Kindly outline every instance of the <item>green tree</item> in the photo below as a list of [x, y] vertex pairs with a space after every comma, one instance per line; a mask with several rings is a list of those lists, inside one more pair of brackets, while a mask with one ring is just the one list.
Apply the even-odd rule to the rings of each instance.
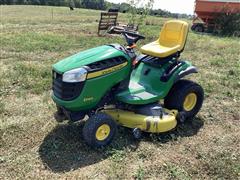
[[131, 8], [130, 5], [131, 4], [125, 3], [121, 3], [118, 9], [119, 9], [120, 12], [129, 12], [130, 8]]
[[14, 4], [13, 3], [13, 0], [6, 0], [5, 3], [5, 4], [10, 5]]
[[[129, 0], [128, 3], [130, 6], [129, 12], [130, 12], [129, 24], [136, 25], [134, 24], [142, 25], [144, 20], [145, 20], [150, 11], [151, 10], [154, 3], [154, 0]], [[141, 7], [142, 8], [137, 8], [137, 7]]]
[[76, 6], [75, 7], [75, 2], [72, 0], [70, 0], [69, 3], [69, 7], [75, 8]]
[[101, 9], [101, 10], [105, 9], [106, 5], [105, 6], [105, 1], [103, 0], [82, 0], [81, 3], [81, 7], [91, 9]]
[[5, 4], [6, 4], [5, 0], [0, 0], [0, 5]]
[[24, 4], [24, 0], [16, 0], [14, 4], [20, 4], [18, 5]]
[[46, 5], [46, 1], [44, 0], [40, 0], [40, 5]]
[[82, 7], [82, 1], [80, 0], [73, 0], [74, 3], [76, 8], [78, 8]]
[[40, 0], [31, 0], [31, 4], [34, 5], [40, 5]]

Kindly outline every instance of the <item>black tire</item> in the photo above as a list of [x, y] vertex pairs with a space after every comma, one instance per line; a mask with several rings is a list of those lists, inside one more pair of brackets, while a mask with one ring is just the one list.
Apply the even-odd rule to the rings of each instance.
[[66, 115], [64, 113], [62, 109], [62, 108], [57, 105], [56, 104], [57, 110], [54, 114], [54, 116], [55, 120], [59, 123], [63, 122], [63, 121], [68, 119]]
[[204, 26], [202, 24], [198, 24], [192, 27], [192, 29], [193, 31], [198, 32], [204, 32], [205, 30]]
[[60, 106], [56, 105], [57, 110], [56, 114], [57, 113], [60, 115], [65, 115], [62, 108]]
[[[204, 98], [204, 92], [201, 86], [194, 82], [187, 80], [179, 80], [179, 81], [175, 83], [170, 91], [164, 100], [164, 106], [168, 109], [176, 109], [180, 112], [184, 112], [185, 118], [188, 119], [192, 119], [199, 111], [201, 109]], [[190, 94], [192, 94], [193, 92], [196, 96], [196, 100], [191, 110], [186, 110], [184, 107], [184, 102], [186, 97]]]
[[[108, 115], [104, 113], [97, 113], [89, 118], [86, 122], [83, 129], [83, 135], [84, 139], [88, 145], [94, 148], [97, 148], [105, 146], [109, 144], [113, 139], [116, 133], [117, 126], [114, 120]], [[108, 126], [110, 130], [110, 132], [105, 134], [106, 136], [105, 138], [100, 140], [100, 139], [97, 138], [97, 131], [100, 130], [98, 129], [104, 125], [104, 126]], [[109, 135], [106, 135], [107, 134]]]

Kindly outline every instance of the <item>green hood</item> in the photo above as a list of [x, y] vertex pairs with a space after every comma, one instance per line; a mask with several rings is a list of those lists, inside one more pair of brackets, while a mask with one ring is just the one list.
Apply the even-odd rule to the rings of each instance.
[[112, 58], [118, 56], [126, 56], [123, 52], [116, 49], [110, 46], [104, 45], [105, 46], [100, 46], [95, 48], [89, 49], [76, 54], [66, 58], [53, 65], [53, 69], [60, 73], [63, 73], [70, 70], [84, 66], [94, 62], [100, 61], [105, 59]]

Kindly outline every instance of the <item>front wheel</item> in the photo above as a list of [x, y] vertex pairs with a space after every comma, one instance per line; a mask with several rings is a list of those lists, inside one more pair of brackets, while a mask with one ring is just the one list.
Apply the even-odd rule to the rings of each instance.
[[178, 82], [174, 84], [174, 85], [164, 100], [164, 104], [166, 108], [171, 109], [176, 109], [180, 112], [184, 112], [186, 118], [189, 119], [193, 118], [199, 111], [201, 109], [204, 97], [204, 92], [201, 86], [194, 82], [187, 80], [179, 80]]
[[89, 146], [96, 148], [102, 147], [108, 145], [112, 140], [113, 139], [116, 132], [117, 127], [115, 121], [108, 115], [104, 113], [97, 113], [89, 118], [86, 122], [83, 129], [83, 135], [84, 139]]
[[60, 106], [56, 105], [57, 109], [57, 110], [54, 114], [54, 116], [55, 120], [59, 123], [63, 122], [63, 121], [68, 119], [66, 115], [64, 114], [63, 110]]

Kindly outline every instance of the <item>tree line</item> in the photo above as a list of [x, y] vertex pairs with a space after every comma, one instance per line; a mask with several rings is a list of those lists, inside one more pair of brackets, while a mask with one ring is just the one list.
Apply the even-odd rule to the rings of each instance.
[[3, 5], [38, 5], [55, 6], [71, 6], [77, 8], [83, 8], [94, 9], [98, 9], [103, 10], [107, 8], [106, 5], [108, 4], [103, 0], [0, 0], [0, 4]]
[[[132, 6], [130, 4], [126, 3], [111, 3], [104, 0], [0, 0], [0, 4], [3, 5], [32, 5], [61, 6], [65, 6], [75, 8], [83, 8], [101, 10], [107, 10], [110, 8], [118, 9], [119, 12], [126, 13], [131, 11], [132, 10]], [[177, 17], [186, 18], [190, 17], [188, 15], [184, 14], [171, 13], [171, 12], [159, 9], [153, 10], [152, 9], [147, 13], [154, 16], [168, 17], [172, 17], [176, 18]], [[135, 10], [137, 14], [141, 14], [144, 10], [144, 8], [139, 8]]]

